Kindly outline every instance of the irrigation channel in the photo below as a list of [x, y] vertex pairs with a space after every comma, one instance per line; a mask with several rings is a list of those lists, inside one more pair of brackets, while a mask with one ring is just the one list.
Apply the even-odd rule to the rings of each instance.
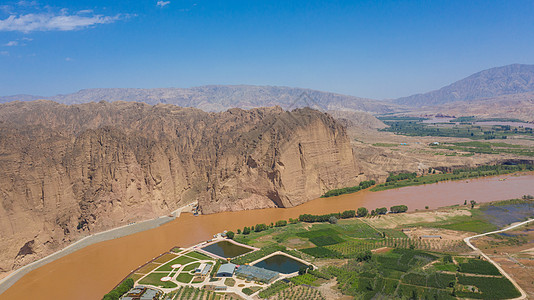
[[227, 230], [232, 230], [259, 223], [268, 223], [291, 218], [295, 218], [304, 213], [323, 214], [366, 207], [370, 210], [379, 207], [389, 207], [393, 205], [404, 204], [412, 211], [416, 209], [424, 209], [426, 205], [431, 209], [450, 205], [461, 204], [466, 200], [474, 200], [480, 203], [521, 197], [526, 194], [534, 194], [534, 173], [528, 173], [517, 175], [505, 175], [461, 181], [451, 181], [419, 186], [414, 186], [378, 192], [362, 191], [357, 193], [313, 200], [297, 207], [283, 209], [279, 208], [222, 213], [198, 216], [187, 213], [172, 221], [155, 228], [123, 237], [94, 244], [60, 258], [28, 273], [0, 295], [0, 300], [27, 299], [55, 300], [60, 299], [99, 299], [112, 288], [129, 273], [147, 261], [177, 245], [182, 246], [189, 246], [211, 238], [213, 234]]

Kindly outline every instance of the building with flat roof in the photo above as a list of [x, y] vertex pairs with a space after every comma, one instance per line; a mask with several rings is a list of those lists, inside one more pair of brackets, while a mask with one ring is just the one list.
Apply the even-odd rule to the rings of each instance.
[[237, 276], [246, 278], [247, 280], [264, 282], [265, 283], [270, 283], [279, 277], [280, 273], [262, 268], [257, 267], [248, 265], [240, 265], [235, 271], [235, 275]]
[[120, 298], [122, 300], [159, 300], [163, 292], [159, 290], [154, 288], [141, 286], [138, 286], [133, 288]]
[[212, 264], [208, 263], [202, 263], [199, 267], [195, 269], [195, 272], [194, 272], [196, 276], [207, 276], [210, 270], [211, 270]]
[[216, 276], [219, 277], [232, 277], [237, 266], [236, 265], [231, 263], [227, 263], [220, 266]]

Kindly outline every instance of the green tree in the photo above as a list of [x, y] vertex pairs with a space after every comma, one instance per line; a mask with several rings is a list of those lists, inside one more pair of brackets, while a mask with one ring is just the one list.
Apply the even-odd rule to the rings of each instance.
[[355, 210], [347, 210], [343, 212], [342, 211], [341, 218], [344, 219], [351, 218], [355, 217], [356, 213]]
[[235, 235], [236, 234], [232, 231], [228, 231], [226, 234], [226, 235], [229, 239], [233, 239]]
[[258, 224], [254, 227], [254, 231], [256, 232], [260, 232], [268, 229], [268, 226], [266, 224], [262, 223], [263, 224]]
[[409, 208], [405, 205], [395, 205], [397, 206], [392, 206], [390, 209], [391, 212], [394, 213], [402, 213], [407, 211], [408, 209]]
[[285, 220], [280, 220], [275, 223], [275, 227], [282, 227], [287, 225], [287, 221]]
[[356, 256], [356, 260], [360, 262], [365, 261], [370, 261], [372, 257], [372, 252], [369, 250], [364, 250], [366, 251], [359, 252]]
[[243, 234], [246, 235], [250, 234], [250, 230], [251, 232], [250, 228], [245, 226], [243, 230]]
[[361, 208], [358, 208], [357, 212], [357, 216], [359, 217], [363, 217], [367, 216], [368, 212], [367, 208], [363, 207], [359, 207]]
[[335, 216], [331, 216], [328, 221], [329, 223], [333, 224], [337, 224], [338, 220]]
[[386, 207], [381, 207], [383, 208], [378, 208], [376, 209], [376, 213], [380, 215], [386, 214], [388, 210], [387, 209]]

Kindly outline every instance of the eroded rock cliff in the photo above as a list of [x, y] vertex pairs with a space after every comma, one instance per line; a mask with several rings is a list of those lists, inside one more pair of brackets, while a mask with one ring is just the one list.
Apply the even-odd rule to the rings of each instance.
[[165, 214], [191, 201], [198, 200], [203, 213], [215, 213], [221, 211], [294, 206], [317, 197], [328, 189], [358, 184], [357, 169], [349, 140], [343, 127], [327, 114], [305, 108], [288, 112], [276, 107], [247, 110], [233, 109], [220, 113], [207, 113], [197, 109], [165, 105], [153, 106], [141, 103], [103, 102], [67, 106], [48, 101], [0, 104], [0, 249], [0, 272], [13, 269], [59, 249], [82, 236], [132, 222]]

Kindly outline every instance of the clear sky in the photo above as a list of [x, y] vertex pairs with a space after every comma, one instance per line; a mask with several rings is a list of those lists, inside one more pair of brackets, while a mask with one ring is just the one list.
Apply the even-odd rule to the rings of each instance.
[[157, 87], [188, 87], [212, 84], [235, 84], [278, 85], [310, 88], [378, 99], [393, 98], [436, 89], [483, 69], [515, 63], [534, 64], [534, 1], [493, 0], [487, 1], [454, 0], [434, 1], [324, 1], [253, 0], [235, 1], [168, 0], [104, 1], [93, 0], [20, 1], [0, 0], [0, 95], [25, 93], [45, 96], [73, 92], [85, 88], [118, 87], [152, 88]]

